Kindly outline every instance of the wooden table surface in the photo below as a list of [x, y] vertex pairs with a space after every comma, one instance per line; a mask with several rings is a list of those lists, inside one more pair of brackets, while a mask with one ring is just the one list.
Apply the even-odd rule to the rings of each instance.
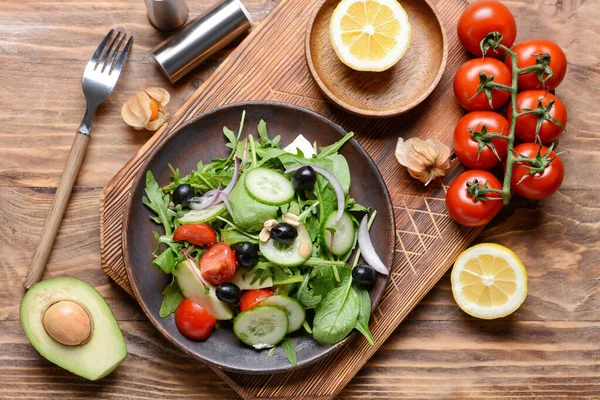
[[[120, 119], [120, 106], [136, 91], [151, 86], [163, 86], [172, 93], [172, 110], [176, 109], [221, 62], [230, 49], [221, 52], [173, 88], [154, 66], [149, 50], [166, 35], [153, 29], [147, 21], [142, 0], [1, 0], [0, 9], [0, 243], [0, 398], [235, 398], [237, 394], [207, 368], [178, 351], [156, 332], [134, 301], [100, 270], [98, 201], [101, 188], [152, 134], [130, 130]], [[560, 43], [570, 61], [566, 79], [557, 92], [569, 110], [568, 132], [560, 142], [566, 169], [566, 179], [559, 193], [541, 202], [516, 201], [499, 215], [477, 240], [499, 243], [514, 249], [529, 271], [529, 298], [514, 315], [499, 321], [474, 320], [459, 310], [453, 301], [447, 274], [344, 390], [339, 398], [588, 398], [600, 398], [600, 107], [600, 0], [527, 0], [506, 3], [516, 15], [520, 40], [542, 36]], [[71, 276], [85, 280], [97, 288], [111, 305], [126, 338], [129, 354], [119, 369], [101, 382], [89, 382], [65, 372], [39, 356], [23, 334], [17, 313], [23, 292], [22, 283], [50, 205], [67, 153], [86, 106], [80, 88], [83, 68], [105, 32], [119, 25], [135, 36], [134, 48], [117, 88], [97, 113], [91, 144], [44, 277]], [[261, 20], [279, 0], [245, 0], [254, 19]], [[193, 17], [216, 1], [192, 0], [189, 6]], [[456, 121], [448, 121], [449, 130]]]

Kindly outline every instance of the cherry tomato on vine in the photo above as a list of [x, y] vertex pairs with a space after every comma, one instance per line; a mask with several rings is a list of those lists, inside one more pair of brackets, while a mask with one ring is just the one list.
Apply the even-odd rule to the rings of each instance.
[[207, 339], [210, 335], [216, 323], [216, 319], [202, 307], [188, 299], [184, 298], [180, 303], [175, 312], [175, 318], [176, 326], [183, 335], [192, 340], [202, 341]]
[[[548, 197], [557, 191], [561, 185], [564, 177], [564, 166], [560, 157], [553, 151], [549, 152], [549, 148], [540, 144], [530, 143], [523, 143], [515, 147], [515, 157], [526, 157], [539, 160], [533, 163], [523, 162], [518, 162], [514, 164], [511, 176], [511, 188], [520, 195], [526, 198], [534, 200], [539, 200]], [[526, 176], [532, 171], [529, 167], [539, 167], [544, 165], [541, 172], [535, 173], [534, 175]], [[540, 155], [538, 158], [538, 151]]]
[[[481, 57], [482, 53], [480, 47], [480, 43], [489, 32], [499, 32], [503, 37], [500, 43], [510, 48], [516, 39], [517, 33], [517, 27], [516, 22], [513, 16], [506, 6], [500, 2], [495, 0], [479, 0], [468, 5], [461, 15], [458, 22], [457, 31], [458, 37], [463, 46], [470, 52], [475, 55]], [[486, 56], [502, 58], [506, 52], [499, 48], [497, 53], [492, 49], [488, 49]]]
[[269, 289], [258, 289], [256, 290], [251, 290], [245, 291], [242, 295], [240, 303], [240, 311], [245, 311], [250, 309], [256, 306], [263, 300], [274, 295], [273, 291]]
[[480, 74], [484, 73], [490, 80], [493, 75], [493, 82], [507, 86], [511, 86], [511, 71], [501, 62], [493, 58], [471, 59], [459, 68], [454, 78], [453, 87], [455, 96], [459, 104], [464, 108], [470, 111], [487, 111], [501, 107], [508, 101], [510, 96], [509, 92], [497, 89], [487, 89], [491, 93], [492, 103], [491, 107], [485, 91], [477, 92], [481, 84]]
[[216, 243], [216, 235], [213, 229], [207, 223], [202, 223], [198, 224], [192, 224], [180, 225], [175, 231], [173, 235], [173, 240], [178, 242], [185, 241], [200, 246], [209, 246]]
[[[506, 157], [508, 150], [508, 145], [506, 140], [499, 138], [486, 138], [486, 134], [498, 133], [508, 137], [510, 128], [509, 122], [502, 115], [495, 112], [487, 111], [475, 111], [467, 114], [460, 119], [457, 124], [454, 131], [454, 150], [460, 162], [469, 168], [486, 170], [492, 168], [497, 165]], [[496, 150], [494, 151], [490, 145]]]
[[[553, 90], [561, 83], [565, 76], [567, 67], [567, 60], [564, 51], [555, 43], [551, 41], [542, 39], [533, 39], [524, 41], [516, 45], [513, 49], [517, 56], [517, 64], [518, 68], [522, 68], [536, 66], [539, 58], [540, 67], [547, 66], [551, 71], [553, 75], [549, 78], [548, 72], [540, 71], [544, 79], [548, 78], [543, 85], [540, 80], [537, 72], [532, 72], [518, 76], [518, 86], [520, 90], [527, 90], [542, 89]], [[511, 69], [512, 65], [511, 57], [507, 57], [506, 62], [507, 66]]]
[[[559, 137], [563, 132], [567, 124], [567, 111], [562, 101], [552, 94], [542, 90], [529, 90], [517, 94], [516, 99], [516, 103], [517, 113], [521, 113], [529, 109], [536, 109], [540, 100], [542, 107], [546, 108], [552, 100], [553, 104], [549, 110], [543, 111], [539, 111], [540, 115], [530, 114], [524, 115], [517, 118], [515, 124], [515, 133], [516, 137], [525, 142], [535, 142], [536, 138], [535, 134], [538, 118], [543, 118], [539, 134], [540, 140], [544, 143], [553, 141]], [[510, 103], [508, 108], [507, 119], [510, 121], [512, 117], [512, 103]], [[549, 120], [549, 118], [556, 121]]]
[[233, 276], [236, 270], [236, 261], [234, 251], [225, 243], [221, 242], [213, 245], [203, 254], [200, 263], [200, 267], [202, 275], [209, 283], [216, 285], [230, 280]]
[[502, 186], [496, 177], [487, 171], [479, 170], [469, 170], [459, 175], [449, 187], [446, 196], [446, 206], [451, 217], [457, 222], [462, 225], [472, 227], [483, 226], [490, 222], [499, 212], [503, 206], [501, 195], [497, 193], [486, 193], [487, 200], [475, 199], [469, 194], [467, 184], [478, 185], [480, 188], [486, 185], [489, 188], [501, 190]]

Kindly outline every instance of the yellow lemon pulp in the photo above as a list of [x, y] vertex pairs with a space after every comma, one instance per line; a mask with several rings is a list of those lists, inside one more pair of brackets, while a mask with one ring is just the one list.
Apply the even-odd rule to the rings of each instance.
[[454, 265], [451, 276], [453, 295], [459, 307], [469, 314], [478, 318], [488, 319], [499, 318], [511, 314], [523, 303], [527, 294], [527, 274], [523, 265], [514, 252], [500, 245], [485, 243], [470, 248], [461, 254]]
[[332, 45], [340, 60], [355, 70], [369, 71], [382, 71], [396, 64], [403, 56], [411, 41], [411, 27], [406, 12], [396, 0], [344, 0], [336, 7], [331, 20], [330, 29]]

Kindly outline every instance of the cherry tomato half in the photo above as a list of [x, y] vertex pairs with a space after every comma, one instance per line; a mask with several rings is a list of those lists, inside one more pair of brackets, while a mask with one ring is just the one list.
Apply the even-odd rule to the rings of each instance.
[[[542, 106], [547, 106], [550, 101], [554, 99], [554, 103], [549, 112], [550, 116], [558, 121], [563, 127], [549, 120], [543, 120], [539, 134], [540, 140], [544, 143], [554, 141], [562, 134], [567, 124], [567, 111], [562, 101], [552, 94], [542, 90], [529, 90], [517, 94], [516, 101], [517, 112], [520, 113], [528, 109], [533, 109], [537, 108], [540, 99]], [[532, 114], [527, 114], [517, 118], [515, 125], [515, 133], [516, 137], [525, 142], [535, 142], [535, 135], [537, 120], [537, 116]], [[508, 108], [507, 119], [511, 121], [512, 115], [512, 103], [510, 103]]]
[[192, 340], [202, 341], [207, 339], [210, 335], [216, 323], [216, 319], [203, 308], [199, 305], [186, 298], [184, 298], [176, 309], [175, 316], [176, 325], [181, 333], [188, 338]]
[[200, 224], [192, 224], [180, 225], [175, 231], [173, 235], [173, 240], [179, 242], [186, 241], [192, 244], [200, 246], [209, 246], [216, 243], [216, 235], [213, 229], [207, 223], [202, 223]]
[[492, 58], [470, 59], [459, 68], [454, 78], [453, 87], [455, 96], [459, 104], [464, 108], [470, 111], [488, 111], [499, 108], [507, 102], [510, 96], [509, 92], [501, 90], [491, 90], [492, 104], [491, 108], [485, 92], [477, 94], [477, 90], [480, 85], [480, 74], [484, 73], [489, 77], [493, 76], [493, 82], [507, 86], [511, 86], [511, 73], [504, 63]]
[[273, 291], [269, 289], [259, 289], [253, 290], [245, 291], [242, 295], [240, 303], [240, 311], [245, 311], [250, 309], [256, 306], [263, 300], [274, 295]]
[[462, 117], [458, 122], [454, 131], [454, 150], [460, 162], [466, 166], [473, 169], [482, 169], [487, 170], [497, 165], [506, 157], [508, 150], [508, 145], [506, 140], [499, 138], [495, 138], [491, 139], [491, 143], [494, 147], [498, 156], [493, 152], [489, 145], [485, 145], [479, 155], [479, 142], [472, 137], [471, 131], [481, 132], [485, 128], [488, 133], [499, 133], [505, 136], [509, 135], [510, 126], [508, 121], [499, 113], [488, 111], [479, 111], [469, 113]]
[[446, 196], [446, 206], [451, 217], [457, 222], [462, 225], [472, 227], [483, 226], [490, 222], [499, 212], [503, 205], [500, 194], [492, 193], [487, 194], [488, 200], [475, 200], [467, 193], [467, 184], [477, 180], [481, 188], [487, 183], [488, 187], [494, 189], [502, 189], [502, 186], [496, 177], [487, 171], [479, 170], [469, 170], [459, 175], [449, 187]]
[[[545, 167], [544, 171], [524, 178], [530, 171], [528, 167], [531, 163], [523, 163], [519, 162], [514, 164], [511, 177], [511, 187], [517, 193], [526, 198], [534, 200], [539, 200], [548, 197], [557, 191], [561, 185], [564, 177], [564, 166], [560, 156], [557, 156], [555, 152], [551, 151], [547, 156], [548, 160], [553, 159], [550, 164]], [[532, 143], [523, 143], [515, 147], [515, 156], [519, 157], [520, 154], [526, 157], [535, 158], [539, 150], [542, 155], [546, 154], [549, 150], [547, 147]]]
[[[548, 65], [552, 72], [552, 76], [542, 85], [536, 72], [519, 75], [518, 80], [518, 86], [520, 90], [528, 90], [541, 89], [552, 90], [559, 86], [565, 77], [567, 66], [567, 61], [565, 53], [557, 44], [549, 40], [537, 39], [533, 39], [524, 41], [516, 45], [513, 50], [517, 55], [517, 64], [519, 68], [535, 66], [537, 58], [544, 57], [543, 55], [549, 55], [549, 60]], [[510, 57], [507, 57], [506, 62], [508, 67], [512, 68], [512, 61]], [[542, 76], [546, 77], [547, 73]]]
[[[468, 5], [460, 16], [457, 27], [457, 31], [458, 37], [463, 46], [470, 52], [475, 55], [481, 57], [482, 53], [480, 47], [480, 43], [489, 32], [499, 32], [503, 36], [501, 43], [510, 49], [516, 38], [517, 34], [517, 27], [516, 22], [513, 16], [506, 6], [500, 2], [495, 0], [479, 0]], [[502, 58], [506, 52], [499, 48], [497, 53], [491, 48], [485, 56]]]
[[200, 263], [200, 267], [202, 275], [209, 283], [216, 285], [230, 280], [233, 276], [236, 270], [236, 261], [234, 251], [225, 243], [221, 242], [213, 245], [203, 254]]

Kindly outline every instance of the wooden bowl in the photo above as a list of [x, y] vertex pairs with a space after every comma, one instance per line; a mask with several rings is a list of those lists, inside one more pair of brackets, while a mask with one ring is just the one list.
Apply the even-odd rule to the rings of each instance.
[[446, 35], [436, 11], [427, 0], [401, 0], [401, 4], [406, 11], [412, 26], [412, 41], [405, 55], [394, 67], [382, 72], [369, 72], [355, 71], [341, 62], [334, 51], [330, 41], [330, 19], [340, 0], [324, 0], [315, 11], [309, 24], [306, 36], [306, 54], [308, 65], [313, 76], [322, 91], [329, 99], [342, 108], [356, 115], [381, 118], [395, 116], [411, 110], [427, 98], [439, 82], [444, 71], [447, 59]]
[[[338, 140], [346, 133], [344, 129], [314, 112], [290, 104], [260, 101], [254, 101], [223, 106], [198, 116], [180, 127], [166, 138], [148, 154], [134, 180], [125, 209], [123, 237], [124, 260], [128, 277], [140, 306], [151, 322], [168, 340], [187, 353], [208, 364], [229, 371], [250, 374], [266, 374], [288, 371], [307, 366], [343, 347], [348, 338], [330, 347], [321, 347], [303, 329], [292, 335], [297, 351], [297, 366], [292, 366], [280, 349], [270, 358], [267, 351], [257, 351], [241, 343], [233, 334], [231, 321], [220, 321], [221, 329], [216, 329], [205, 342], [194, 342], [184, 337], [176, 327], [173, 315], [163, 319], [159, 315], [162, 299], [161, 292], [171, 281], [171, 277], [152, 268], [152, 253], [156, 247], [153, 231], [163, 233], [162, 228], [150, 220], [151, 212], [142, 203], [145, 187], [145, 171], [152, 170], [160, 186], [169, 184], [171, 174], [168, 164], [180, 169], [183, 176], [195, 169], [198, 161], [208, 162], [213, 158], [226, 157], [229, 153], [222, 131], [223, 126], [227, 126], [237, 132], [242, 111], [247, 111], [242, 138], [249, 133], [255, 133], [257, 124], [264, 118], [271, 138], [280, 134], [282, 143], [288, 144], [300, 133], [320, 146], [326, 146]], [[352, 181], [350, 193], [357, 201], [370, 207], [378, 213], [370, 233], [376, 250], [386, 265], [392, 265], [395, 244], [394, 213], [391, 200], [384, 182], [374, 162], [356, 140], [350, 139], [339, 152], [348, 159]], [[378, 275], [378, 279], [370, 294], [373, 307], [380, 301], [389, 276]]]

